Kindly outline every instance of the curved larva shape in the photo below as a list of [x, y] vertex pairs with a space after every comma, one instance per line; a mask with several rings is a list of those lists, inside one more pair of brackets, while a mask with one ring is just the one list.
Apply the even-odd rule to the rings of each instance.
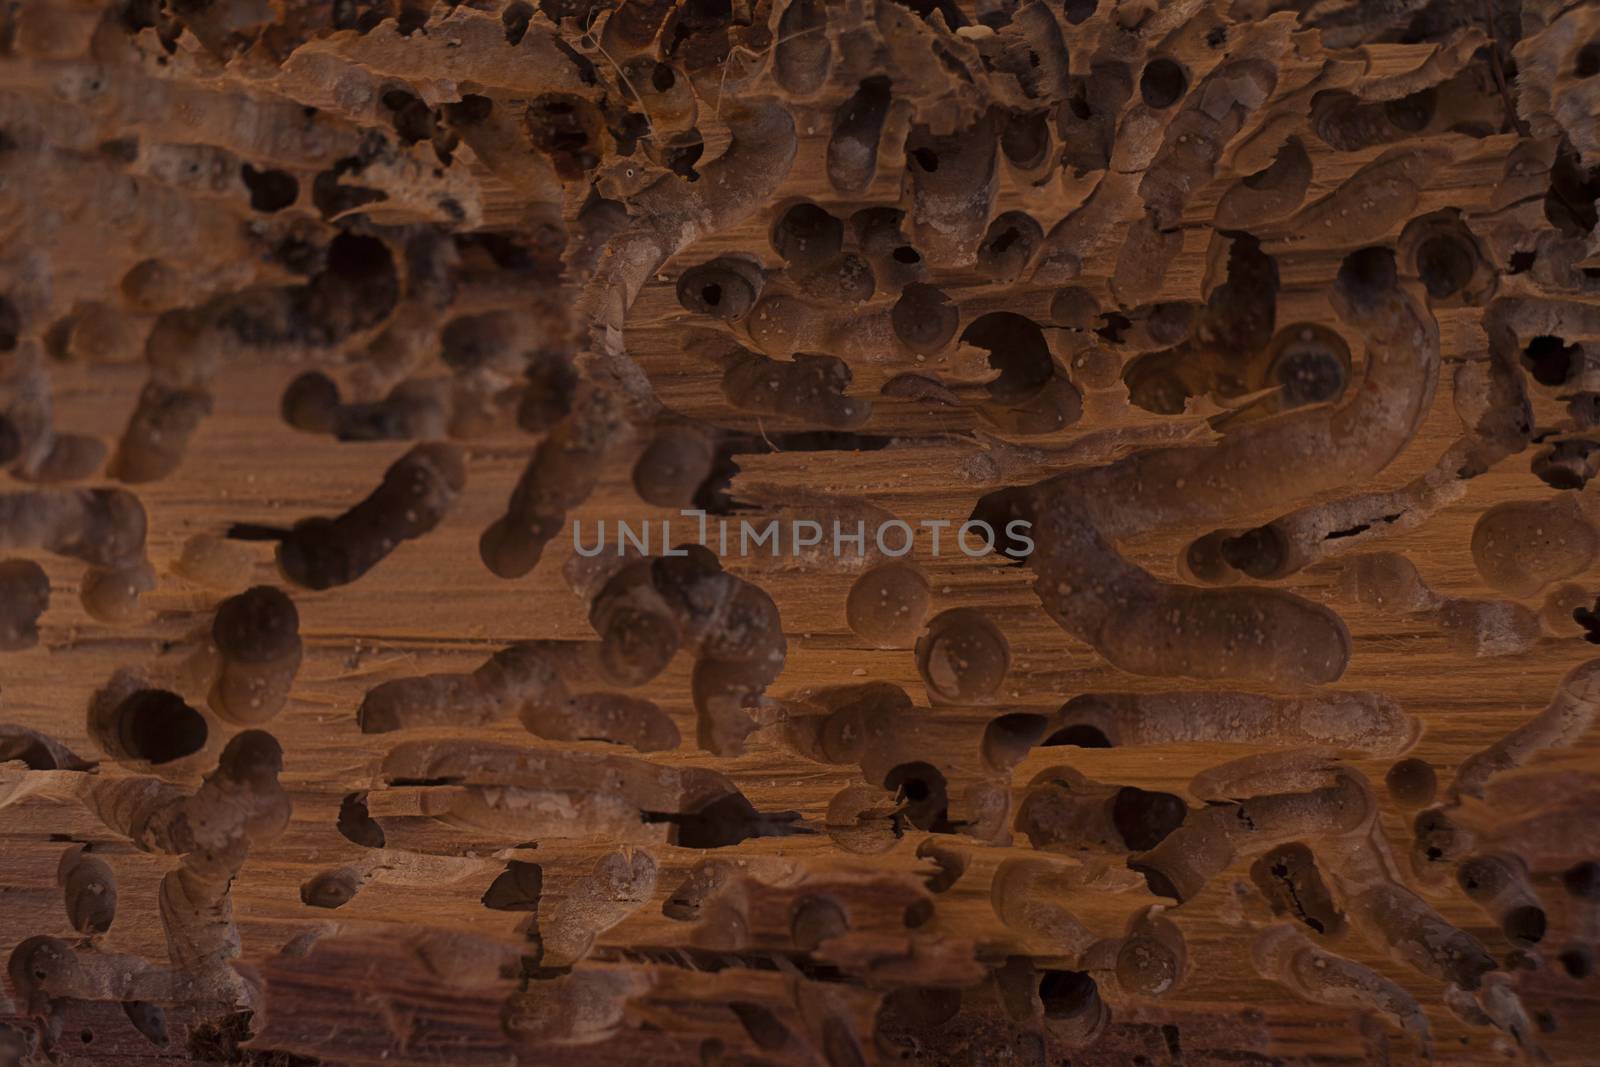
[[464, 487], [466, 476], [462, 450], [450, 444], [431, 443], [414, 446], [386, 470], [380, 486], [349, 510], [332, 519], [318, 517], [301, 521], [283, 535], [276, 554], [281, 570], [293, 583], [319, 591], [353, 582], [375, 567], [401, 542], [425, 535], [441, 522]]
[[1185, 105], [1168, 127], [1162, 144], [1139, 183], [1139, 193], [1158, 228], [1169, 229], [1179, 224], [1190, 196], [1210, 182], [1227, 145], [1239, 132], [1248, 118], [1265, 102], [1276, 86], [1278, 72], [1274, 66], [1261, 58], [1232, 59], [1214, 70], [1190, 92]]
[[457, 883], [503, 866], [502, 861], [473, 857], [440, 855], [401, 849], [375, 848], [353, 863], [319, 872], [302, 884], [300, 891], [302, 902], [311, 906], [333, 909], [345, 904], [367, 885], [380, 884], [408, 888], [430, 888]]
[[480, 555], [488, 569], [498, 577], [509, 579], [525, 576], [537, 565], [546, 544], [562, 530], [568, 509], [582, 502], [592, 492], [601, 460], [608, 448], [627, 439], [626, 423], [614, 394], [592, 389], [576, 402], [571, 416], [557, 425], [539, 444], [512, 493], [505, 514], [491, 523], [480, 538]]
[[[722, 774], [705, 768], [659, 766], [637, 758], [460, 741], [435, 741], [398, 744], [382, 762], [366, 801], [369, 814], [380, 826], [386, 845], [435, 853], [448, 849], [471, 854], [491, 839], [500, 849], [533, 839], [601, 838], [620, 843], [674, 843], [689, 847], [716, 848], [754, 836], [780, 836], [794, 833], [792, 814], [763, 815]], [[439, 822], [454, 828], [454, 835], [440, 834]]]
[[[1063, 628], [1089, 642], [1112, 664], [1131, 673], [1225, 679], [1259, 678], [1291, 685], [1330, 683], [1342, 675], [1351, 651], [1349, 632], [1334, 611], [1276, 589], [1195, 590], [1162, 582], [1127, 562], [1102, 543], [1094, 545], [1095, 555], [1081, 551], [1067, 568], [1035, 558], [1035, 589], [1048, 612]], [[1115, 592], [1092, 600], [1077, 591], [1091, 589], [1087, 572], [1097, 564], [1099, 575], [1113, 578]], [[1050, 526], [1040, 523], [1033, 535], [1051, 539]]]
[[216, 610], [210, 635], [218, 654], [218, 671], [209, 695], [209, 706], [221, 717], [234, 725], [255, 726], [270, 720], [282, 710], [301, 662], [303, 652], [297, 610], [289, 597], [273, 586], [255, 586], [222, 602]]
[[42, 567], [34, 561], [22, 559], [0, 560], [0, 651], [14, 651], [33, 647], [39, 641], [38, 622], [48, 607], [50, 598], [49, 580]]
[[1327, 872], [1356, 929], [1375, 945], [1383, 947], [1390, 957], [1438, 980], [1476, 990], [1483, 976], [1497, 965], [1477, 939], [1451, 924], [1423, 899], [1395, 879], [1395, 866], [1380, 828], [1374, 823], [1363, 836], [1352, 835], [1327, 843]]
[[432, 725], [477, 726], [516, 715], [531, 734], [552, 740], [597, 739], [649, 751], [678, 747], [678, 727], [653, 703], [611, 692], [574, 692], [587, 686], [615, 684], [600, 667], [598, 642], [532, 641], [503, 648], [471, 674], [440, 674], [397, 679], [382, 683], [368, 692], [356, 716], [363, 733], [377, 733]]
[[251, 996], [243, 976], [231, 966], [242, 951], [231, 902], [231, 875], [218, 880], [199, 875], [186, 865], [169, 872], [161, 881], [159, 895], [160, 911], [171, 963], [193, 994], [225, 1003], [247, 1003]]
[[[1089, 495], [1096, 526], [1113, 539], [1221, 517], [1275, 500], [1302, 498], [1380, 473], [1412, 438], [1432, 402], [1438, 369], [1439, 333], [1431, 314], [1383, 274], [1387, 255], [1357, 253], [1348, 258], [1333, 296], [1338, 311], [1365, 342], [1368, 367], [1362, 382], [1350, 390], [1346, 402], [1336, 407], [1315, 408], [1293, 417], [1242, 426], [1209, 448], [1172, 447], [1142, 451], [1108, 466], [1059, 478], [1057, 484], [1074, 482]], [[1314, 456], [1319, 463], [1283, 463], [1282, 456]], [[1183, 492], [1186, 487], [1206, 487], [1207, 492]]]
[[283, 754], [275, 738], [262, 730], [248, 730], [234, 736], [222, 750], [217, 765], [192, 795], [182, 788], [154, 778], [90, 779], [78, 790], [82, 804], [110, 829], [127, 838], [142, 851], [181, 855], [192, 873], [214, 880], [237, 872], [252, 845], [274, 840], [287, 825], [292, 804], [278, 781]]
[[1571, 746], [1586, 732], [1600, 710], [1600, 658], [1574, 667], [1560, 682], [1552, 699], [1543, 711], [1492, 745], [1467, 758], [1458, 769], [1451, 791], [1452, 798], [1457, 801], [1466, 796], [1481, 798], [1490, 779], [1501, 772], [1519, 767], [1543, 749]]
[[108, 449], [99, 439], [79, 434], [58, 432], [54, 426], [51, 391], [43, 347], [37, 340], [22, 340], [7, 357], [7, 367], [0, 374], [0, 461], [20, 480], [41, 483], [75, 481], [90, 477], [104, 464]]
[[[973, 514], [1000, 525], [1015, 517], [1033, 520], [1035, 589], [1046, 609], [1065, 630], [1089, 642], [1112, 663], [1135, 673], [1220, 678], [1262, 678], [1285, 684], [1324, 684], [1341, 676], [1349, 655], [1349, 632], [1334, 612], [1276, 589], [1201, 590], [1162, 582], [1120, 556], [1115, 541], [1181, 525], [1209, 525], [1242, 511], [1332, 490], [1380, 472], [1411, 439], [1431, 403], [1438, 367], [1438, 333], [1430, 314], [1397, 286], [1389, 256], [1370, 250], [1347, 257], [1334, 297], [1340, 313], [1367, 341], [1366, 379], [1342, 404], [1241, 426], [1213, 446], [1143, 450], [1108, 466], [1066, 473], [1032, 486], [989, 494]], [[1285, 462], [1283, 457], [1307, 457], [1305, 462]]]
[[870, 399], [845, 395], [853, 377], [848, 364], [832, 355], [799, 353], [791, 360], [775, 360], [748, 352], [743, 358], [731, 363], [724, 372], [721, 388], [724, 397], [737, 410], [795, 419], [805, 424], [837, 429], [855, 429], [865, 424], [871, 414], [872, 406]]
[[21, 941], [12, 952], [8, 964], [11, 986], [33, 1010], [41, 1011], [53, 1000], [63, 998], [96, 1001], [140, 1001], [169, 1005], [177, 1002], [176, 977], [171, 970], [153, 965], [137, 955], [107, 954], [87, 950], [79, 951], [61, 939], [45, 936], [34, 936]]
[[1197, 811], [1153, 849], [1130, 859], [1130, 866], [1145, 873], [1153, 891], [1184, 901], [1196, 895], [1210, 879], [1228, 867], [1236, 857], [1253, 855], [1289, 841], [1310, 837], [1350, 835], [1369, 823], [1377, 808], [1370, 787], [1358, 774], [1345, 768], [1334, 771], [1332, 784], [1306, 792], [1260, 795], [1236, 802], [1214, 803]]
[[1336, 1007], [1378, 1011], [1415, 1038], [1425, 1050], [1430, 1042], [1429, 1024], [1416, 999], [1399, 985], [1362, 964], [1321, 949], [1292, 927], [1281, 925], [1268, 928], [1258, 935], [1251, 947], [1251, 959], [1259, 974], [1281, 984], [1309, 1002]]
[[78, 559], [95, 566], [116, 567], [142, 559], [146, 534], [146, 512], [139, 498], [127, 490], [113, 489], [45, 489], [0, 493], [0, 549], [42, 549], [57, 555]]
[[1491, 587], [1514, 596], [1527, 597], [1541, 593], [1549, 584], [1585, 571], [1600, 553], [1600, 536], [1586, 514], [1578, 493], [1570, 492], [1538, 500], [1505, 501], [1483, 512], [1473, 527], [1471, 554], [1479, 574]]
[[484, 531], [479, 553], [490, 570], [501, 578], [521, 578], [536, 566], [545, 546], [564, 525], [567, 511], [589, 497], [595, 486], [601, 458], [610, 447], [628, 441], [628, 407], [650, 414], [660, 407], [647, 377], [623, 350], [622, 335], [627, 312], [643, 286], [670, 257], [703, 235], [728, 227], [767, 204], [793, 165], [798, 143], [792, 114], [777, 101], [765, 100], [736, 107], [728, 118], [731, 142], [724, 154], [700, 168], [700, 180], [692, 184], [675, 175], [667, 175], [632, 198], [633, 217], [643, 222], [609, 241], [573, 308], [573, 320], [586, 324], [576, 364], [582, 379], [570, 413], [539, 445], [513, 491], [505, 514]]
[[67, 915], [74, 929], [87, 937], [105, 933], [114, 921], [118, 901], [117, 884], [113, 870], [99, 855], [90, 853], [87, 845], [72, 845], [64, 852], [57, 868], [57, 882], [61, 886]]
[[1548, 927], [1546, 914], [1530, 882], [1528, 866], [1521, 856], [1513, 852], [1491, 852], [1468, 857], [1456, 868], [1457, 885], [1498, 924], [1508, 940], [1519, 946], [1533, 946], [1542, 940]]
[[998, 189], [999, 134], [992, 115], [986, 111], [972, 127], [943, 136], [934, 135], [925, 127], [914, 127], [906, 143], [905, 193], [910, 202], [911, 235], [916, 246], [932, 264], [964, 267], [974, 261], [994, 206]]
[[697, 738], [702, 748], [722, 756], [740, 753], [754, 723], [746, 709], [782, 671], [788, 645], [775, 602], [760, 588], [722, 570], [716, 555], [703, 548], [689, 547], [684, 555], [640, 560], [616, 572], [592, 599], [590, 619], [601, 639], [601, 658], [613, 677], [630, 679], [630, 684], [641, 684], [661, 671], [681, 643], [696, 656], [690, 687], [697, 714]]
[[1288, 216], [1300, 207], [1308, 190], [1312, 174], [1310, 158], [1299, 138], [1290, 137], [1279, 149], [1271, 164], [1264, 169], [1239, 180], [1222, 195], [1217, 204], [1215, 217], [1218, 226], [1240, 227], [1273, 221]]
[[[203, 1002], [233, 1008], [253, 1006], [253, 991], [232, 964], [241, 947], [233, 921], [230, 888], [252, 847], [275, 839], [287, 825], [291, 803], [278, 781], [283, 752], [274, 737], [251, 729], [235, 736], [221, 752], [216, 768], [193, 794], [150, 777], [88, 783], [76, 795], [87, 809], [142, 850], [179, 854], [182, 862], [162, 879], [159, 902], [172, 968], [158, 968], [139, 958], [76, 952], [67, 944], [48, 937], [29, 938], [14, 950], [9, 967], [14, 986], [39, 1010], [60, 998], [162, 1004]], [[84, 896], [92, 884], [108, 880], [110, 871], [87, 856], [67, 854], [60, 872], [75, 925], [104, 929], [111, 921], [103, 907], [85, 909]]]
[[1333, 692], [1296, 699], [1230, 692], [1191, 691], [1155, 694], [1123, 693], [1085, 694], [1066, 703], [1045, 731], [1046, 736], [1078, 725], [1097, 728], [1113, 746], [1208, 742], [1294, 746], [1323, 745], [1372, 756], [1394, 756], [1409, 750], [1421, 734], [1420, 722], [1382, 694], [1366, 692]]
[[1489, 361], [1463, 363], [1453, 378], [1455, 407], [1464, 431], [1430, 469], [1398, 489], [1356, 495], [1300, 508], [1241, 535], [1224, 537], [1223, 551], [1234, 553], [1230, 563], [1251, 577], [1263, 580], [1284, 578], [1316, 562], [1369, 545], [1373, 541], [1417, 526], [1466, 493], [1465, 482], [1525, 447], [1533, 431], [1533, 421], [1513, 336], [1502, 336], [1494, 343]]
[[722, 155], [700, 167], [701, 180], [691, 183], [675, 175], [664, 177], [632, 199], [633, 216], [646, 219], [648, 228], [659, 236], [669, 256], [701, 237], [725, 229], [767, 205], [793, 165], [798, 146], [794, 119], [788, 108], [774, 99], [747, 102], [727, 117], [732, 142]]
[[1386, 154], [1354, 175], [1327, 196], [1304, 208], [1293, 220], [1290, 240], [1317, 240], [1334, 242], [1345, 247], [1382, 239], [1413, 215], [1428, 175], [1447, 160], [1440, 151], [1398, 149]]
[[543, 966], [569, 966], [587, 955], [598, 935], [617, 925], [648, 902], [656, 886], [658, 866], [653, 856], [642, 850], [612, 852], [601, 857], [587, 875], [563, 897], [548, 920], [540, 923], [540, 934], [544, 951]]
[[1032, 941], [1048, 946], [1047, 953], [1076, 958], [1098, 939], [1060, 902], [1075, 888], [1071, 868], [1047, 860], [1018, 858], [1006, 860], [995, 870], [991, 884], [991, 903], [996, 916], [1004, 923]]
[[828, 37], [828, 7], [817, 0], [791, 0], [779, 20], [777, 41], [774, 46], [773, 77], [786, 92], [796, 97], [810, 96], [823, 85], [829, 72], [832, 48]]
[[1452, 925], [1418, 896], [1396, 883], [1383, 882], [1358, 891], [1346, 890], [1347, 909], [1359, 928], [1371, 939], [1388, 946], [1391, 956], [1436, 979], [1474, 989], [1484, 974], [1495, 966], [1494, 961], [1475, 938]]
[[862, 80], [856, 93], [841, 104], [835, 114], [828, 144], [826, 169], [830, 183], [840, 193], [848, 195], [864, 193], [871, 184], [878, 170], [879, 143], [892, 100], [890, 80], [880, 74]]

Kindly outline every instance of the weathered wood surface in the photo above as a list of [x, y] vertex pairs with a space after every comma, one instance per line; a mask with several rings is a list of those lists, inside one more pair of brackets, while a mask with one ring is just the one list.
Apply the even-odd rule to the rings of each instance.
[[[629, 42], [653, 5], [112, 4], [39, 0], [5, 12], [0, 87], [6, 447], [2, 555], [42, 565], [51, 593], [28, 646], [30, 571], [7, 572], [0, 722], [53, 739], [96, 767], [71, 767], [21, 731], [0, 738], [0, 948], [9, 958], [0, 1063], [649, 1064], [1119, 1064], [1591, 1062], [1600, 1024], [1595, 982], [1600, 769], [1593, 685], [1581, 673], [1520, 767], [1462, 766], [1542, 711], [1593, 652], [1573, 609], [1594, 610], [1600, 557], [1592, 503], [1600, 316], [1595, 220], [1600, 10], [1591, 5], [1119, 4], [856, 4], [656, 5], [668, 28]], [[1005, 636], [1010, 667], [994, 686], [961, 655], [924, 673], [910, 639], [875, 648], [845, 617], [862, 562], [726, 557], [716, 597], [740, 597], [756, 659], [725, 653], [737, 699], [697, 702], [689, 647], [651, 676], [650, 651], [700, 625], [658, 593], [602, 593], [608, 560], [572, 567], [571, 525], [671, 519], [679, 541], [693, 526], [638, 462], [653, 439], [673, 435], [733, 454], [732, 517], [963, 521], [996, 492], [1075, 469], [1085, 480], [1028, 500], [1041, 550], [1022, 567], [916, 544], [929, 610], [975, 609]], [[474, 689], [357, 713], [380, 684], [477, 667], [516, 641], [593, 641], [619, 602], [639, 608], [611, 634], [627, 680], [570, 653], [569, 691], [626, 691], [638, 746], [561, 738], [580, 710], [543, 675], [496, 704]], [[1085, 694], [1234, 694], [1174, 721], [1203, 740], [984, 749], [999, 715], [1035, 742], [1083, 718], [1063, 705]], [[278, 559], [266, 532], [352, 508], [406, 456], [417, 506], [382, 504], [366, 572]], [[1084, 614], [1120, 561], [1191, 590], [1208, 577], [1182, 562], [1199, 536], [1257, 530], [1218, 571], [1245, 609], [1224, 626], [1205, 600], [1167, 601], [1131, 571], [1104, 626]], [[1062, 816], [1031, 842], [1026, 817], [1059, 766], [1132, 794], [1155, 839]], [[1325, 737], [1250, 729], [1250, 695], [1306, 700], [1376, 693], [1406, 714], [1383, 739], [1336, 713]], [[870, 182], [826, 166], [842, 103], [879, 74], [893, 82]], [[797, 197], [825, 207], [874, 277], [871, 300], [850, 303], [851, 272], [773, 237]], [[1081, 474], [1174, 444], [1219, 455], [1229, 441], [1260, 440], [1199, 480]], [[220, 603], [261, 584], [291, 596], [298, 626], [248, 626], [235, 656], [210, 637]], [[429, 746], [436, 757], [497, 744], [555, 754], [536, 770], [489, 778], [391, 761]], [[111, 519], [74, 541], [76, 488], [120, 485], [138, 497], [148, 533], [113, 546]], [[678, 295], [684, 273], [725, 254], [761, 263], [709, 276], [731, 302], [750, 279], [753, 309], [726, 322]], [[520, 515], [553, 535], [546, 546], [484, 542], [539, 449], [527, 480], [566, 499]], [[1306, 379], [1271, 378], [1266, 341], [1302, 322], [1336, 331], [1350, 350], [1319, 334]], [[799, 352], [838, 355], [850, 368], [845, 391], [760, 388]], [[762, 818], [695, 824], [694, 770], [719, 773]], [[816, 741], [817, 690], [873, 685], [855, 753], [842, 716]], [[1213, 872], [1217, 829], [1177, 859], [1150, 847], [1221, 812], [1251, 831]], [[1425, 501], [1338, 510], [1351, 495], [1408, 486], [1477, 429]], [[338, 414], [299, 375], [324, 368], [350, 403], [374, 403], [403, 381], [413, 402]], [[1298, 560], [1272, 520], [1316, 506], [1335, 516]], [[902, 296], [910, 280], [935, 285], [959, 311], [959, 327], [914, 350], [939, 308]], [[1040, 161], [1022, 158], [994, 123], [1037, 114], [1053, 133]], [[133, 717], [140, 685], [176, 693], [206, 725], [198, 751], [172, 704]], [[1385, 777], [1402, 756], [1436, 771], [1437, 795], [1407, 801]], [[99, 876], [61, 883], [63, 855], [83, 843], [115, 881], [114, 921]], [[1315, 885], [1255, 870], [1298, 841], [1317, 857]], [[718, 360], [732, 342], [777, 361], [730, 387]], [[885, 205], [909, 212], [895, 242], [861, 230], [856, 212]], [[1368, 404], [1333, 450], [1298, 427]], [[781, 618], [782, 672], [766, 676], [761, 593]], [[105, 799], [143, 777], [174, 785], [168, 806]], [[1183, 958], [1171, 986], [1140, 971], [1177, 932]], [[156, 1003], [164, 1017], [165, 1045], [134, 1029], [125, 1000]], [[989, 220], [1014, 210], [1039, 225], [981, 251]], [[993, 311], [1026, 316], [996, 343], [962, 333]], [[700, 140], [696, 182], [672, 176], [663, 151]], [[1122, 553], [1082, 582], [1097, 528]], [[1253, 773], [1195, 776], [1256, 753], [1279, 761]], [[1183, 798], [1185, 826], [1174, 832], [1152, 792]], [[264, 704], [217, 695], [230, 669]], [[636, 112], [655, 125], [630, 154], [625, 125]], [[159, 765], [134, 757], [155, 742], [186, 753]], [[1032, 861], [1054, 863], [1057, 881], [1022, 885]], [[984, 145], [995, 145], [993, 197], [982, 196]], [[1493, 900], [1472, 879], [1511, 871]], [[727, 826], [759, 835], [700, 849]], [[1506, 503], [1542, 505], [1494, 527]], [[457, 721], [407, 724], [435, 705]]]

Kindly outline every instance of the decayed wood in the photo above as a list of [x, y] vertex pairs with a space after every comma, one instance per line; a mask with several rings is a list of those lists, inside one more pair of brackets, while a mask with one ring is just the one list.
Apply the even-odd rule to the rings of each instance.
[[1600, 1031], [1597, 688], [1600, 282], [1600, 6], [1539, 0], [1489, 5], [821, 0], [429, 3], [31, 0], [0, 15], [0, 856], [0, 1064], [1081, 1064], [1589, 1062]]

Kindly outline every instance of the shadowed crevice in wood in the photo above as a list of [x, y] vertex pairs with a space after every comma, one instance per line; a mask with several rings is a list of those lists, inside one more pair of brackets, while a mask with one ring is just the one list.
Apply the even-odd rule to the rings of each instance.
[[1489, 3], [1083, 0], [21, 0], [0, 12], [0, 633], [0, 1064], [272, 1064], [281, 1067], [806, 1067], [1589, 1062], [1600, 1036], [1597, 989], [1600, 559], [1600, 6], [1555, 0]]

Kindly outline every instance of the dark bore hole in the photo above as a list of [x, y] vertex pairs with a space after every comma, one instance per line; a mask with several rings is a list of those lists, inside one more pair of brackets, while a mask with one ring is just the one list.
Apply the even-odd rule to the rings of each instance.
[[1593, 861], [1585, 861], [1568, 868], [1562, 875], [1563, 886], [1569, 894], [1580, 899], [1591, 900], [1600, 899], [1600, 863]]
[[921, 761], [897, 765], [885, 776], [884, 787], [894, 791], [904, 808], [904, 816], [915, 828], [932, 832], [949, 832], [953, 829], [948, 819], [948, 797], [945, 776], [933, 765]]
[[1332, 400], [1343, 392], [1345, 381], [1345, 370], [1343, 364], [1333, 353], [1319, 350], [1294, 352], [1275, 368], [1275, 374], [1283, 390], [1282, 398], [1286, 406], [1295, 407]]
[[8, 297], [0, 295], [0, 351], [11, 351], [16, 347], [18, 336], [21, 330], [21, 317], [15, 305]]
[[1558, 958], [1563, 968], [1570, 978], [1581, 980], [1589, 976], [1594, 970], [1594, 953], [1584, 946], [1572, 946], [1561, 952]]
[[1145, 66], [1140, 79], [1141, 97], [1148, 106], [1158, 109], [1170, 107], [1182, 97], [1187, 87], [1187, 76], [1182, 66], [1172, 59], [1162, 57], [1154, 60]]
[[897, 262], [908, 265], [914, 265], [920, 262], [922, 257], [913, 247], [903, 245], [895, 248], [891, 257]]
[[819, 206], [811, 203], [801, 203], [792, 207], [783, 214], [774, 230], [773, 241], [774, 250], [790, 262], [819, 260], [837, 253], [842, 245], [844, 234], [843, 222]]
[[1437, 299], [1445, 298], [1461, 290], [1471, 279], [1474, 264], [1471, 252], [1460, 239], [1446, 235], [1436, 235], [1423, 242], [1417, 253], [1417, 269], [1429, 294]]
[[1547, 924], [1545, 912], [1539, 907], [1532, 905], [1522, 905], [1507, 913], [1503, 922], [1504, 933], [1512, 941], [1527, 945], [1537, 944], [1545, 935]]
[[1173, 794], [1147, 791], [1133, 787], [1124, 787], [1118, 791], [1113, 801], [1113, 822], [1126, 845], [1132, 850], [1141, 852], [1154, 848], [1184, 821], [1188, 810], [1185, 801]]
[[1001, 374], [987, 386], [990, 395], [1003, 402], [1024, 401], [1049, 382], [1054, 374], [1054, 365], [1048, 344], [1040, 327], [1027, 317], [1009, 312], [991, 312], [976, 319], [961, 335], [961, 341], [989, 351], [988, 363]]
[[1072, 25], [1079, 25], [1092, 16], [1097, 8], [1099, 0], [1065, 0], [1063, 7], [1063, 14], [1067, 22]]
[[1350, 253], [1342, 262], [1338, 272], [1337, 283], [1349, 297], [1358, 301], [1371, 302], [1393, 289], [1397, 278], [1393, 252], [1387, 247], [1369, 247]]
[[204, 717], [174, 693], [157, 688], [136, 691], [123, 701], [117, 715], [117, 737], [130, 756], [157, 764], [167, 763], [192, 754], [203, 747], [207, 738], [207, 727]]
[[1049, 114], [1046, 110], [1029, 113], [1013, 113], [1009, 116], [1001, 138], [1002, 150], [1008, 159], [1018, 166], [1033, 166], [1042, 162], [1050, 142], [1048, 123]]
[[702, 299], [707, 307], [715, 307], [719, 305], [722, 295], [722, 290], [721, 286], [715, 283], [711, 283], [702, 287], [701, 294]]
[[1591, 77], [1600, 72], [1600, 42], [1587, 44], [1579, 51], [1575, 60], [1573, 71], [1575, 76], [1582, 78]]
[[482, 905], [491, 910], [537, 912], [542, 894], [542, 869], [539, 864], [516, 860], [511, 860], [504, 871], [494, 880], [481, 898]]
[[1564, 385], [1573, 375], [1578, 367], [1581, 349], [1577, 344], [1567, 345], [1559, 336], [1541, 335], [1532, 339], [1525, 348], [1524, 362], [1535, 380], [1542, 385], [1554, 387]]
[[298, 181], [285, 171], [271, 169], [259, 171], [249, 164], [244, 164], [241, 169], [241, 176], [249, 191], [252, 209], [264, 213], [273, 213], [292, 205], [298, 198]]
[[1044, 971], [1039, 980], [1038, 993], [1044, 1009], [1045, 1017], [1053, 1019], [1080, 1019], [1099, 1008], [1100, 997], [1096, 983], [1087, 973], [1079, 971]]
[[1229, 566], [1254, 578], [1263, 579], [1273, 576], [1284, 561], [1285, 546], [1282, 538], [1272, 527], [1257, 527], [1235, 536], [1224, 539], [1220, 547], [1221, 556]]
[[939, 164], [937, 153], [929, 148], [921, 147], [912, 150], [909, 154], [919, 167], [926, 172], [932, 173], [937, 171]]
[[1097, 727], [1086, 724], [1074, 724], [1057, 731], [1044, 742], [1044, 746], [1072, 746], [1086, 748], [1112, 748], [1112, 744], [1103, 731]]
[[337, 829], [348, 841], [370, 848], [382, 848], [385, 843], [385, 835], [381, 826], [369, 815], [366, 792], [358, 792], [347, 795], [342, 801], [337, 820]]
[[1436, 93], [1431, 87], [1397, 100], [1388, 101], [1384, 106], [1385, 116], [1397, 127], [1408, 132], [1419, 132], [1432, 120], [1436, 105]]

